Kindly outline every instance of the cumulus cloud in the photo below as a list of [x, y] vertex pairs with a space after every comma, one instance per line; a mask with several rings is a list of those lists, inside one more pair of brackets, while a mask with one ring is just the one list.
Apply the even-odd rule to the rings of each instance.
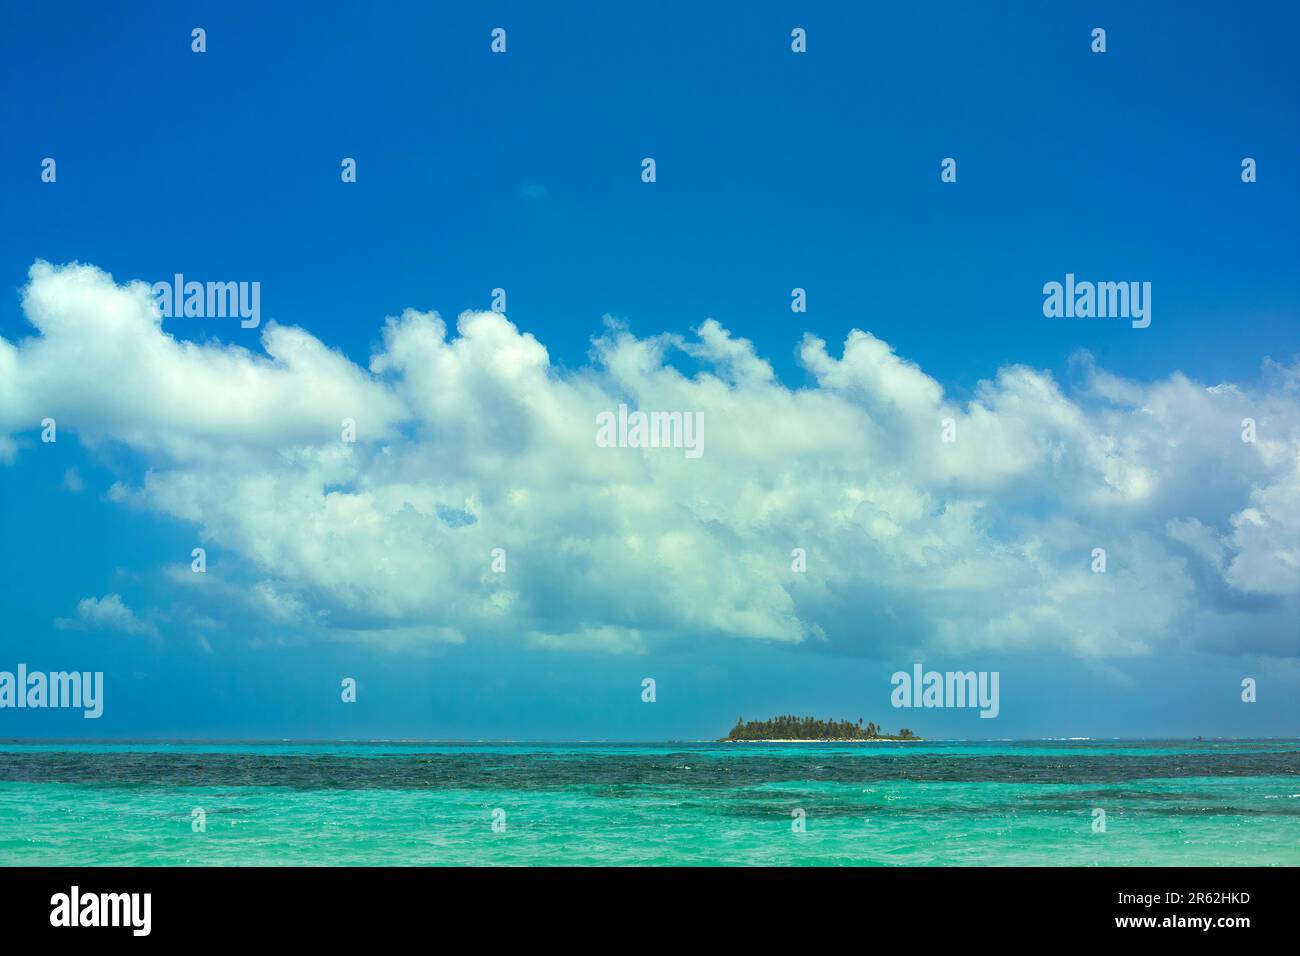
[[[141, 282], [122, 286], [93, 266], [36, 264], [24, 293], [24, 309], [37, 334], [14, 344], [0, 339], [0, 460], [14, 460], [15, 436], [49, 415], [86, 444], [123, 443], [148, 461], [143, 478], [115, 485], [110, 501], [175, 517], [233, 556], [251, 605], [270, 622], [398, 646], [493, 637], [553, 648], [637, 652], [656, 643], [732, 639], [803, 643], [837, 652], [1032, 649], [1096, 659], [1148, 653], [1172, 644], [1292, 655], [1300, 580], [1300, 408], [1294, 368], [1273, 364], [1268, 388], [1199, 384], [1176, 372], [1154, 382], [1125, 381], [1076, 356], [1084, 383], [1070, 395], [1046, 371], [1004, 366], [962, 403], [882, 339], [854, 329], [836, 351], [810, 334], [797, 347], [810, 387], [787, 388], [749, 342], [709, 319], [691, 334], [639, 338], [611, 319], [592, 345], [590, 366], [572, 371], [553, 368], [545, 345], [498, 313], [463, 312], [452, 330], [438, 314], [410, 311], [388, 319], [366, 368], [300, 329], [268, 324], [259, 350], [172, 337]], [[595, 416], [623, 404], [646, 411], [702, 411], [708, 429], [705, 455], [689, 460], [677, 449], [598, 448]], [[1107, 549], [1107, 573], [1091, 573], [1091, 550]], [[1244, 417], [1257, 421], [1257, 442], [1241, 441]], [[806, 573], [791, 570], [793, 548], [807, 552]], [[356, 443], [341, 440], [342, 420], [356, 421]], [[492, 570], [494, 548], [505, 549], [506, 572]], [[948, 418], [956, 441], [942, 440]]]
[[191, 460], [229, 450], [256, 452], [318, 441], [324, 428], [337, 433], [345, 413], [366, 417], [372, 438], [385, 437], [404, 412], [399, 402], [343, 356], [302, 330], [272, 325], [262, 337], [262, 355], [239, 347], [181, 341], [163, 332], [148, 284], [114, 285], [110, 277], [92, 266], [72, 265], [60, 268], [41, 262], [32, 267], [22, 298], [23, 312], [39, 334], [14, 346], [0, 339], [0, 414], [11, 428], [50, 417], [91, 444], [111, 437], [146, 453]]
[[55, 623], [58, 628], [66, 630], [104, 630], [135, 634], [157, 635], [156, 628], [152, 623], [142, 620], [126, 605], [117, 593], [109, 593], [100, 598], [86, 597], [78, 603], [74, 618], [58, 618]]

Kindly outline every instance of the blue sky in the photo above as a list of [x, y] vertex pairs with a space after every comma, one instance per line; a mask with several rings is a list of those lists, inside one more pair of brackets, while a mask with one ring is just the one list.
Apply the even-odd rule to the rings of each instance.
[[[1267, 3], [1236, 19], [1210, 4], [931, 5], [901, 10], [755, 3], [731, 11], [671, 2], [648, 7], [584, 4], [322, 6], [313, 18], [239, 5], [61, 5], [11, 9], [0, 42], [0, 217], [0, 335], [17, 355], [9, 389], [1, 378], [0, 475], [1, 667], [103, 669], [109, 701], [95, 725], [65, 713], [0, 711], [0, 736], [85, 735], [652, 739], [713, 737], [736, 717], [797, 711], [905, 724], [931, 737], [1295, 734], [1298, 722], [1296, 530], [1298, 232], [1296, 6]], [[87, 305], [54, 273], [36, 296], [48, 327], [34, 328], [22, 295], [35, 261], [94, 265], [118, 283], [187, 278], [261, 282], [262, 328], [225, 320], [165, 320], [161, 333], [200, 351], [117, 352], [96, 319], [119, 294], [108, 282]], [[633, 477], [556, 452], [545, 408], [583, 409], [555, 426], [588, 434], [596, 396], [650, 408], [701, 407], [713, 442], [696, 472], [657, 460]], [[931, 667], [1002, 672], [1002, 716], [989, 722], [968, 711], [892, 712], [888, 676], [921, 658]], [[1152, 324], [1043, 318], [1041, 286], [1065, 276], [1152, 283]], [[284, 465], [286, 448], [310, 448], [311, 394], [337, 396], [357, 376], [356, 404], [382, 423], [345, 464]], [[268, 366], [262, 335], [273, 325], [301, 328], [352, 370], [286, 358], [289, 394], [310, 396], [278, 423], [285, 393], [231, 375]], [[459, 313], [489, 308], [494, 287], [507, 289], [509, 329], [482, 323], [462, 351], [426, 351], [427, 323], [384, 338], [385, 317], [437, 310], [454, 338]], [[949, 408], [958, 422], [961, 462], [921, 445], [917, 429]], [[504, 589], [467, 571], [497, 535], [516, 561]], [[1250, 413], [1264, 423], [1258, 454], [1204, 438]], [[208, 548], [215, 594], [177, 584], [197, 543]], [[800, 533], [817, 542], [806, 582], [787, 580]], [[1111, 594], [1085, 573], [1096, 544], [1108, 545]], [[350, 514], [277, 506], [287, 487]], [[58, 443], [39, 443], [44, 406], [62, 408]], [[476, 516], [465, 529], [437, 523], [435, 502]], [[852, 329], [870, 333], [857, 362], [839, 361]], [[745, 356], [770, 363], [776, 385], [733, 358], [738, 339]], [[340, 704], [339, 677], [360, 681], [357, 704]], [[1259, 703], [1240, 703], [1241, 677], [1260, 679]], [[244, 366], [215, 360], [222, 345], [246, 350]], [[507, 53], [489, 52], [491, 28], [507, 29]], [[807, 289], [808, 312], [790, 312], [791, 288]], [[808, 53], [790, 52], [794, 26], [808, 30]], [[340, 182], [341, 158], [357, 159], [357, 183]], [[957, 159], [957, 183], [939, 181], [942, 158]], [[639, 699], [644, 676], [659, 681], [655, 705]], [[1240, 181], [1245, 156], [1258, 160], [1258, 183]], [[190, 52], [194, 26], [207, 29], [207, 53]], [[42, 158], [57, 159], [57, 183], [40, 181]], [[1107, 53], [1088, 49], [1096, 26], [1107, 29]], [[656, 183], [639, 178], [645, 156], [657, 160]], [[348, 519], [346, 546], [326, 529]], [[427, 603], [409, 576], [428, 573]], [[177, 374], [195, 405], [176, 402]], [[707, 318], [727, 333], [698, 337]]]

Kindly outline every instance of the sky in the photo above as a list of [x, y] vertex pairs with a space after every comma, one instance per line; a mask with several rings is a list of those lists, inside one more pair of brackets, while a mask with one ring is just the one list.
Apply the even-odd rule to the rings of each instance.
[[[764, 2], [734, 6], [674, 4], [320, 4], [305, 18], [278, 4], [10, 5], [0, 51], [0, 669], [103, 671], [105, 712], [0, 709], [0, 736], [644, 740], [716, 738], [736, 720], [795, 712], [908, 727], [928, 738], [1294, 736], [1300, 733], [1300, 317], [1296, 5], [1266, 2], [1237, 17], [1206, 3], [929, 4], [906, 8]], [[1000, 713], [891, 707], [892, 673], [925, 669], [1000, 673]], [[596, 415], [619, 408], [702, 414], [703, 450], [598, 447]], [[1047, 318], [1044, 285], [1077, 281], [1150, 283], [1148, 328], [1121, 318]], [[159, 315], [150, 287], [173, 278], [260, 284], [260, 319]]]

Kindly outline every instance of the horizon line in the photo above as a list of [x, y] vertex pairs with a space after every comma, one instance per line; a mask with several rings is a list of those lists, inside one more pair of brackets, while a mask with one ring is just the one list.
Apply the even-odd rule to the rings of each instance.
[[[251, 744], [265, 745], [286, 744], [336, 745], [397, 744], [409, 745], [430, 744], [478, 745], [491, 744], [592, 744], [615, 745], [682, 744], [711, 744], [729, 742], [726, 738], [686, 739], [574, 739], [438, 738], [315, 738], [237, 737], [0, 737], [0, 745], [15, 744]], [[1205, 742], [1300, 741], [1300, 736], [1200, 737], [1142, 736], [1138, 737], [1024, 737], [1002, 738], [919, 738], [915, 743], [1000, 743], [1041, 742], [1060, 743], [1115, 742]], [[795, 743], [852, 743], [857, 741], [808, 739], [788, 742]], [[904, 740], [884, 740], [880, 742], [909, 743]]]

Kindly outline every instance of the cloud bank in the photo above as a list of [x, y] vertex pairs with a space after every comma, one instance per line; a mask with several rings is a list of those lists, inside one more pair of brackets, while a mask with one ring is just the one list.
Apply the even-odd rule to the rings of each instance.
[[[91, 449], [121, 444], [148, 463], [142, 477], [114, 486], [114, 506], [148, 509], [193, 525], [197, 539], [225, 555], [207, 574], [267, 620], [308, 633], [405, 645], [492, 637], [548, 647], [633, 652], [661, 643], [740, 639], [809, 644], [848, 654], [1043, 650], [1081, 658], [1119, 658], [1177, 648], [1294, 657], [1300, 604], [1300, 393], [1298, 368], [1269, 364], [1259, 389], [1197, 383], [1176, 372], [1156, 382], [1125, 381], [1076, 356], [1081, 385], [1068, 395], [1049, 373], [1018, 365], [1003, 367], [964, 403], [870, 332], [852, 330], [837, 353], [807, 334], [796, 351], [810, 384], [788, 388], [749, 342], [708, 319], [691, 334], [639, 338], [610, 320], [582, 370], [553, 368], [544, 345], [496, 312], [463, 312], [453, 333], [437, 314], [408, 311], [383, 323], [381, 342], [364, 369], [305, 330], [268, 323], [256, 349], [172, 337], [179, 320], [159, 318], [146, 283], [119, 284], [94, 266], [35, 264], [21, 303], [35, 334], [14, 344], [0, 338], [0, 462], [20, 468], [44, 417]], [[687, 460], [678, 449], [597, 447], [596, 416], [622, 404], [645, 411], [702, 411], [708, 429], [704, 456]], [[1093, 549], [1106, 549], [1106, 573], [1093, 573]], [[807, 572], [791, 570], [794, 548], [805, 550]], [[1242, 441], [1245, 418], [1254, 420], [1256, 441]], [[344, 419], [355, 422], [356, 442], [343, 441]], [[495, 548], [505, 549], [505, 573], [493, 569]]]

